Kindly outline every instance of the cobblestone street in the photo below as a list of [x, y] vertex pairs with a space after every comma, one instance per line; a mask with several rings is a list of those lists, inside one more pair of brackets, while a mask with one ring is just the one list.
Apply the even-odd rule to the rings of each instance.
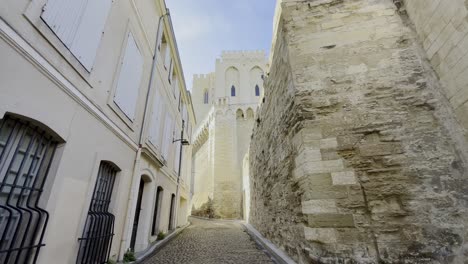
[[148, 258], [143, 264], [162, 264], [171, 263], [184, 264], [188, 263], [192, 264], [208, 264], [237, 263], [242, 264], [253, 263], [257, 264], [268, 263], [274, 263], [257, 245], [245, 231], [241, 224], [233, 221], [213, 221], [191, 218], [192, 225], [187, 228], [179, 235], [154, 255]]

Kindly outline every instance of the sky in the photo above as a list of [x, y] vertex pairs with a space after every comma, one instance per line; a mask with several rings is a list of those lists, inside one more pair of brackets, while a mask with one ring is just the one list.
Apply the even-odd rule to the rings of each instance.
[[222, 50], [265, 50], [268, 54], [271, 44], [274, 11], [277, 0], [165, 0], [170, 11], [188, 90], [192, 89], [193, 74], [206, 74], [214, 71], [215, 61], [221, 54]]

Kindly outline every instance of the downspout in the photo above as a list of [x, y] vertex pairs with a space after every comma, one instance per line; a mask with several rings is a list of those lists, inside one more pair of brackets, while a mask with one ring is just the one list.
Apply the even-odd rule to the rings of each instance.
[[144, 139], [143, 135], [146, 124], [146, 122], [148, 111], [149, 99], [151, 92], [151, 88], [153, 84], [155, 78], [157, 67], [157, 57], [159, 40], [161, 25], [163, 18], [168, 15], [168, 11], [166, 8], [166, 13], [159, 17], [157, 31], [155, 41], [155, 47], [154, 51], [153, 60], [147, 92], [144, 106], [144, 110], [142, 122], [139, 137], [138, 144], [138, 148], [135, 159], [134, 163], [134, 167], [132, 175], [132, 183], [127, 204], [127, 211], [124, 225], [123, 236], [120, 244], [119, 253], [119, 259], [123, 258], [128, 246], [127, 243], [132, 234], [132, 227], [128, 226], [132, 223], [134, 216], [133, 203], [134, 191], [137, 185], [139, 179], [139, 175], [141, 159], [142, 148]]

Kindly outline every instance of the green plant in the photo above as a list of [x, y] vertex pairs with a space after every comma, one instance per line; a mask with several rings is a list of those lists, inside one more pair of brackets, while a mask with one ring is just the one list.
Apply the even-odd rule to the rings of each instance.
[[157, 240], [163, 240], [166, 236], [166, 234], [164, 232], [160, 231], [157, 236]]
[[106, 264], [117, 264], [117, 262], [115, 260], [109, 259]]
[[133, 251], [130, 249], [128, 249], [124, 255], [123, 262], [124, 260], [124, 263], [132, 262], [136, 260], [136, 258]]

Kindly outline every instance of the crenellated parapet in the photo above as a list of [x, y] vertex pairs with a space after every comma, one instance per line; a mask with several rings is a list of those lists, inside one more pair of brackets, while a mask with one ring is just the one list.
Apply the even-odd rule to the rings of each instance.
[[220, 59], [216, 60], [219, 62], [233, 61], [237, 61], [254, 60], [265, 61], [266, 56], [267, 56], [265, 51], [263, 50], [240, 50], [238, 51], [223, 51]]

